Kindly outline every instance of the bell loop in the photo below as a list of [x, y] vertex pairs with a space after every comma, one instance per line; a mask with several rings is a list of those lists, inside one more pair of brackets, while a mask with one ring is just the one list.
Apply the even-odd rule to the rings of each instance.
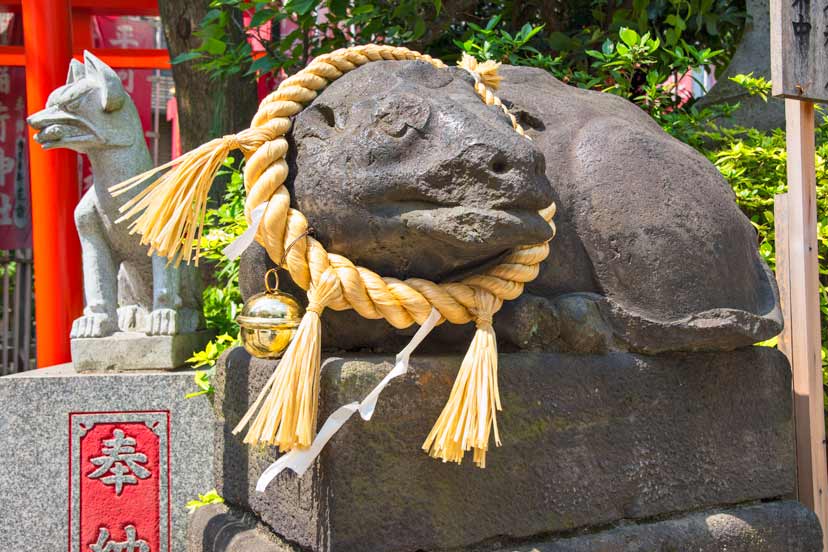
[[[266, 292], [269, 294], [273, 294], [279, 291], [279, 279], [278, 270], [275, 268], [270, 268], [265, 274], [264, 280]], [[271, 286], [271, 280], [273, 280], [273, 284]]]

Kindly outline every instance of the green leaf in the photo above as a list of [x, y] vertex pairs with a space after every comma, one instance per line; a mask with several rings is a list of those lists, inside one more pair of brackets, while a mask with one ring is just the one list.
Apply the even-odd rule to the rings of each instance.
[[615, 48], [614, 44], [610, 38], [606, 38], [602, 45], [602, 51], [604, 55], [610, 55], [614, 52]]
[[426, 29], [426, 24], [423, 18], [420, 17], [416, 20], [412, 37], [412, 40], [416, 40], [421, 37], [425, 33]]
[[632, 47], [638, 45], [640, 39], [640, 35], [634, 30], [626, 27], [622, 27], [619, 32], [619, 36], [621, 39], [627, 46]]
[[349, 5], [349, 0], [331, 0], [328, 5], [331, 12], [336, 16], [340, 18], [343, 18], [347, 16], [347, 9]]
[[202, 48], [208, 53], [212, 55], [219, 55], [224, 54], [227, 48], [227, 44], [225, 42], [218, 40], [214, 38], [206, 38], [202, 44]]
[[224, 499], [219, 495], [215, 489], [214, 489], [206, 493], [198, 495], [198, 499], [194, 499], [187, 502], [185, 506], [190, 513], [201, 507], [211, 504], [223, 503]]
[[193, 60], [200, 59], [204, 56], [201, 52], [190, 51], [180, 54], [171, 60], [171, 64], [178, 64]]
[[287, 0], [284, 5], [284, 11], [293, 12], [302, 15], [306, 15], [312, 11], [317, 5], [317, 0]]
[[256, 27], [260, 26], [269, 21], [275, 18], [279, 15], [283, 15], [285, 14], [280, 14], [274, 10], [270, 9], [262, 9], [264, 10], [257, 11], [250, 20], [249, 27]]
[[269, 73], [275, 68], [279, 66], [278, 60], [266, 55], [257, 59], [251, 64], [250, 68], [246, 74], [265, 73]]
[[364, 4], [354, 8], [351, 12], [352, 16], [365, 15], [373, 12], [375, 8], [372, 4]]

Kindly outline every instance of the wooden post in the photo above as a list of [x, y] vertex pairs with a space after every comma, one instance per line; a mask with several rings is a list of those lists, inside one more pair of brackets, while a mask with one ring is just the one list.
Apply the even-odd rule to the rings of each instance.
[[774, 200], [775, 263], [775, 275], [780, 298], [780, 305], [784, 322], [783, 332], [778, 336], [777, 348], [790, 359], [792, 358], [791, 349], [791, 325], [790, 268], [789, 245], [790, 227], [788, 193], [775, 195]]
[[828, 469], [826, 465], [825, 426], [821, 356], [821, 342], [817, 246], [815, 161], [814, 106], [812, 102], [786, 99], [788, 203], [789, 210], [790, 314], [790, 358], [792, 362], [798, 472], [797, 487], [800, 501], [814, 510], [821, 522], [823, 529], [823, 549], [828, 551]]

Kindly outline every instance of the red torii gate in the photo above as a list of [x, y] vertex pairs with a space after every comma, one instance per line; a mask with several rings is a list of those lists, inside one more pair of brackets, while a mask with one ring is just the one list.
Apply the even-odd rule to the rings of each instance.
[[[73, 211], [80, 198], [77, 170], [77, 153], [67, 150], [45, 151], [31, 140], [34, 133], [30, 129], [29, 146], [35, 290], [35, 315], [37, 338], [37, 363], [40, 368], [70, 361], [69, 334], [73, 320], [81, 314], [83, 307], [83, 293], [80, 246], [74, 224]], [[65, 83], [70, 58], [82, 59], [82, 50], [88, 49], [112, 68], [165, 69], [170, 67], [168, 51], [163, 49], [138, 49], [92, 48], [91, 19], [92, 15], [158, 15], [157, 0], [0, 0], [0, 6], [15, 12], [22, 11], [24, 46], [0, 46], [0, 66], [25, 66], [28, 114], [43, 109], [50, 92]]]

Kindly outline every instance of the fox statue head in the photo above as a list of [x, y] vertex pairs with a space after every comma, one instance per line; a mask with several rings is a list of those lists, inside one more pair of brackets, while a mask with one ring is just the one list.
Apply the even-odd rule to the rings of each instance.
[[33, 137], [44, 149], [65, 148], [88, 154], [98, 149], [118, 147], [128, 147], [143, 139], [140, 123], [136, 108], [123, 87], [119, 77], [113, 70], [89, 52], [84, 52], [84, 63], [72, 59], [65, 85], [50, 93], [45, 109], [30, 116], [27, 121], [38, 133]]

